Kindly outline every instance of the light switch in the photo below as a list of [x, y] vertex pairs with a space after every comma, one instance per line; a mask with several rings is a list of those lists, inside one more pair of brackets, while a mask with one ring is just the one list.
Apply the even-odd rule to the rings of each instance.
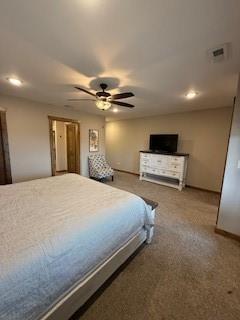
[[240, 160], [238, 160], [238, 163], [237, 168], [240, 169]]

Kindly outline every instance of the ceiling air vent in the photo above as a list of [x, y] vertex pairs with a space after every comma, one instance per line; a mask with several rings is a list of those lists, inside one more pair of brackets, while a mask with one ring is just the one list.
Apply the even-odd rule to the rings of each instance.
[[230, 55], [230, 43], [226, 43], [215, 47], [208, 50], [208, 56], [210, 61], [213, 62], [221, 62], [226, 60], [229, 59]]

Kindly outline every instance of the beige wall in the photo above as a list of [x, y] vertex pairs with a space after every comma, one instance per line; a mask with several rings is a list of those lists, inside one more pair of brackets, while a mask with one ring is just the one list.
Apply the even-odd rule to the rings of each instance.
[[18, 98], [0, 95], [0, 107], [7, 111], [7, 121], [9, 141], [10, 156], [13, 181], [16, 182], [42, 177], [46, 177], [51, 175], [50, 147], [49, 144], [49, 132], [48, 115], [70, 118], [80, 121], [80, 129], [81, 153], [80, 157], [81, 161], [81, 174], [88, 176], [88, 169], [87, 158], [89, 151], [88, 140], [89, 128], [100, 129], [100, 152], [105, 152], [104, 131], [105, 122], [104, 117], [92, 115], [75, 111], [62, 107], [56, 107], [49, 105]]
[[149, 143], [149, 134], [160, 133], [178, 133], [180, 138], [178, 151], [190, 154], [187, 180], [187, 184], [198, 187], [220, 192], [226, 154], [227, 144], [229, 133], [232, 108], [223, 108], [211, 109], [200, 111], [188, 112], [129, 120], [116, 121], [107, 123], [106, 128], [106, 149], [107, 157], [113, 168], [139, 173], [139, 151], [148, 149]]
[[235, 106], [232, 125], [227, 160], [221, 199], [217, 226], [218, 228], [236, 235], [240, 236], [240, 82], [239, 80], [238, 94]]

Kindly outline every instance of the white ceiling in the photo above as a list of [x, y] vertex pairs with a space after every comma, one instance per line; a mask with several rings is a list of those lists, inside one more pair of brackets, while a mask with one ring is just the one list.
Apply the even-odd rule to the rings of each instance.
[[[109, 118], [126, 118], [146, 116], [164, 113], [228, 106], [232, 104], [232, 99], [236, 92], [237, 74], [240, 70], [240, 0], [92, 0], [43, 0], [39, 1], [27, 0], [1, 0], [0, 7], [0, 93], [23, 97], [62, 106], [68, 104], [77, 109], [98, 114], [104, 114], [91, 102], [68, 103], [67, 98], [87, 98], [87, 95], [76, 91], [72, 86], [77, 85], [87, 88], [96, 89], [95, 85], [104, 77], [113, 90], [111, 92], [133, 91], [137, 97], [124, 100], [137, 106], [131, 110], [119, 107], [120, 112], [116, 114], [110, 111], [103, 113]], [[221, 63], [211, 63], [207, 57], [207, 49], [229, 41], [233, 47], [230, 59]], [[23, 80], [24, 84], [21, 88], [11, 86], [5, 79], [10, 76], [16, 76]], [[196, 89], [199, 93], [196, 99], [189, 101], [184, 96], [189, 89]]]

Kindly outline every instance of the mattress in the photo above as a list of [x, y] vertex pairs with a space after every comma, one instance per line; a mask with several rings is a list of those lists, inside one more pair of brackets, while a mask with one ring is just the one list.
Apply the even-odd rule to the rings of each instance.
[[73, 287], [75, 283], [83, 280], [142, 228], [146, 228], [153, 223], [149, 208], [143, 200], [135, 195], [74, 174], [68, 174], [61, 176], [41, 179], [0, 187], [0, 315], [0, 319], [9, 320], [25, 320], [38, 319], [47, 311]]

